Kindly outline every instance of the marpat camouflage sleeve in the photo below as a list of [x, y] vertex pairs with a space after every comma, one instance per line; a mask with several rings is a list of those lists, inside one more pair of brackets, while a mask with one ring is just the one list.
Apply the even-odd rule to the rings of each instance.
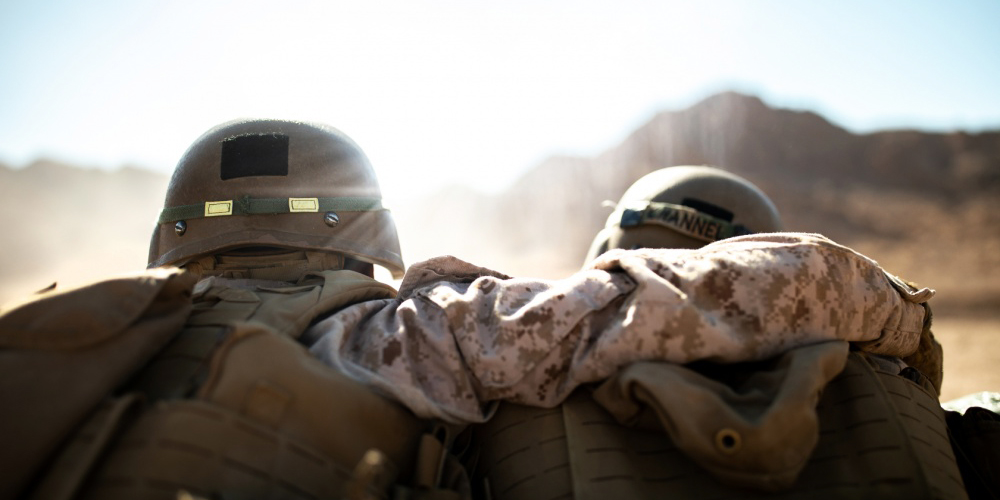
[[608, 252], [593, 262], [589, 268], [563, 280], [512, 279], [449, 257], [434, 259], [410, 267], [398, 298], [357, 304], [317, 324], [323, 336], [310, 350], [322, 360], [399, 398], [419, 415], [460, 422], [484, 421], [488, 402], [501, 399], [545, 407], [556, 406], [578, 385], [606, 378], [625, 365], [645, 359], [684, 363], [704, 359], [720, 362], [762, 360], [797, 346], [833, 339], [849, 340], [869, 352], [903, 357], [917, 350], [925, 310], [920, 304], [934, 292], [903, 289], [872, 260], [819, 235], [786, 233], [726, 239], [696, 250], [646, 249]]

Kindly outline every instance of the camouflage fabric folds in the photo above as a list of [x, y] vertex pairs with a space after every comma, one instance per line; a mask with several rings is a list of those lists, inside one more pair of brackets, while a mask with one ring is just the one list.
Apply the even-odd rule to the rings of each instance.
[[872, 353], [902, 357], [916, 352], [926, 310], [920, 305], [934, 293], [928, 289], [910, 293], [897, 289], [877, 262], [816, 234], [782, 233], [731, 238], [694, 250], [645, 249], [608, 251], [584, 270], [562, 280], [512, 279], [447, 256], [416, 264], [409, 270], [397, 298], [356, 304], [315, 325], [307, 336], [320, 339], [311, 349], [320, 359], [397, 397], [419, 415], [455, 422], [480, 422], [488, 418], [488, 402], [502, 399], [542, 407], [556, 406], [581, 384], [605, 379], [632, 362], [653, 360], [679, 363], [706, 360], [723, 363], [762, 360], [799, 346], [836, 339], [854, 342], [859, 348]]

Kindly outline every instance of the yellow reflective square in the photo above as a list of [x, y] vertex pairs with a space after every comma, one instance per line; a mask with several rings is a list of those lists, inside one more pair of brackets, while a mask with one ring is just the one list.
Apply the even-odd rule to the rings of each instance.
[[223, 216], [232, 215], [233, 201], [231, 200], [227, 200], [223, 201], [219, 201], [205, 202], [205, 210], [204, 217]]
[[318, 198], [289, 198], [288, 200], [290, 212], [318, 212]]

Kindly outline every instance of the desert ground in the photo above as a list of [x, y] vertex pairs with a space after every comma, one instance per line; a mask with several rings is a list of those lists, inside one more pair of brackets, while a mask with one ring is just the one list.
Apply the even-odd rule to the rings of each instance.
[[958, 316], [935, 316], [932, 329], [944, 352], [944, 376], [940, 401], [945, 402], [969, 394], [983, 391], [1000, 392], [1000, 317], [982, 315], [966, 317]]

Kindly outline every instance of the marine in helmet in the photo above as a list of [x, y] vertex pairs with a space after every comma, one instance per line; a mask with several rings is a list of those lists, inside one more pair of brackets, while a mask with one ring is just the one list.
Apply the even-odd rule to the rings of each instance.
[[[443, 462], [449, 429], [415, 417], [408, 409], [339, 372], [320, 365], [303, 347], [302, 333], [312, 322], [354, 303], [395, 296], [395, 289], [372, 279], [375, 264], [401, 278], [404, 268], [392, 215], [383, 205], [376, 175], [362, 150], [341, 131], [323, 124], [269, 119], [242, 119], [218, 125], [199, 137], [180, 159], [169, 184], [163, 210], [152, 235], [148, 272], [133, 278], [113, 279], [31, 301], [0, 318], [3, 332], [37, 329], [30, 346], [46, 345], [47, 332], [81, 341], [59, 344], [59, 352], [25, 350], [32, 361], [24, 376], [50, 382], [41, 389], [69, 391], [57, 404], [31, 398], [41, 383], [3, 400], [36, 401], [8, 414], [11, 432], [23, 431], [0, 456], [8, 472], [0, 483], [0, 498], [26, 495], [101, 498], [174, 498], [185, 495], [208, 498], [375, 498], [397, 491], [462, 495], [463, 475]], [[51, 325], [40, 325], [38, 317], [49, 317]], [[94, 432], [107, 438], [95, 444]]]
[[[704, 494], [739, 497], [796, 487], [822, 489], [832, 498], [883, 493], [920, 496], [927, 487], [962, 495], [962, 485], [947, 474], [931, 474], [925, 481], [892, 491], [870, 486], [899, 471], [896, 467], [852, 466], [853, 456], [842, 458], [835, 467], [847, 466], [847, 473], [829, 474], [829, 456], [811, 463], [808, 459], [817, 437], [816, 399], [826, 387], [834, 400], [895, 368], [866, 371], [852, 357], [846, 382], [826, 386], [848, 362], [844, 344], [821, 342], [776, 350], [777, 357], [733, 355], [727, 347], [734, 339], [757, 337], [747, 334], [762, 317], [736, 319], [755, 307], [782, 315], [768, 298], [755, 306], [750, 297], [767, 297], [775, 290], [770, 257], [739, 262], [701, 260], [708, 255], [730, 255], [728, 248], [755, 241], [765, 246], [802, 235], [748, 236], [752, 233], [781, 231], [781, 221], [772, 203], [759, 189], [738, 176], [711, 167], [677, 167], [648, 175], [629, 190], [595, 248], [669, 248], [611, 252], [586, 265], [583, 273], [558, 283], [509, 278], [444, 257], [411, 266], [395, 303], [359, 307], [353, 317], [344, 314], [316, 324], [315, 355], [396, 396], [420, 415], [475, 424], [463, 460], [471, 477], [474, 495], [481, 498], [700, 498]], [[931, 462], [937, 470], [956, 471], [948, 441], [927, 426], [905, 429], [928, 447], [915, 457], [902, 451], [886, 461], [907, 460], [914, 474]], [[687, 368], [685, 362], [709, 367], [709, 359], [750, 362], [734, 376], [747, 375], [741, 389], [756, 391], [752, 398]], [[590, 271], [623, 271], [639, 288], [603, 303]], [[898, 432], [900, 416], [883, 406], [855, 416], [843, 433], [826, 432], [824, 444], [836, 448], [838, 440], [856, 438], [855, 424], [875, 415], [888, 416], [876, 433]], [[710, 323], [734, 321], [738, 324], [728, 335], [712, 335]], [[935, 387], [924, 377], [920, 402], [936, 402]], [[719, 240], [712, 252], [678, 252], [677, 248], [698, 248]], [[704, 314], [697, 327], [681, 318]], [[858, 480], [870, 481], [847, 489], [837, 485]], [[645, 428], [645, 433], [620, 424], [626, 422]], [[897, 433], [894, 438], [905, 443], [911, 436]], [[361, 352], [381, 353], [377, 357], [352, 354]], [[690, 354], [703, 348], [714, 355]], [[896, 287], [916, 292], [897, 280]], [[650, 281], [650, 270], [663, 279]]]
[[[794, 370], [793, 349], [775, 359], [744, 363], [700, 361], [684, 368], [668, 363], [641, 362], [625, 367], [598, 387], [577, 391], [556, 408], [540, 408], [501, 402], [492, 420], [472, 432], [472, 483], [490, 498], [764, 498], [744, 488], [770, 490], [780, 498], [800, 498], [794, 493], [784, 492], [776, 485], [784, 481], [810, 498], [910, 497], [930, 488], [965, 496], [948, 443], [938, 438], [947, 433], [936, 407], [940, 364], [930, 363], [932, 380], [897, 358], [851, 353], [841, 375], [825, 382], [817, 416], [791, 409], [802, 402], [775, 396], [764, 408], [760, 395], [789, 392], [788, 380], [809, 381], [809, 373]], [[663, 248], [696, 249], [717, 241], [746, 234], [779, 232], [783, 224], [771, 200], [748, 180], [715, 167], [679, 166], [660, 169], [646, 175], [630, 186], [589, 248], [588, 262], [613, 249]], [[775, 470], [761, 471], [756, 484], [715, 469], [719, 463], [697, 464], [679, 452], [691, 437], [687, 430], [705, 425], [718, 430], [714, 444], [719, 455], [738, 455], [746, 442], [768, 440], [775, 453], [802, 453], [782, 438], [819, 419], [823, 431], [803, 468], [792, 479]], [[929, 474], [923, 486], [871, 487], [894, 475], [917, 476], [943, 468], [953, 475]], [[717, 411], [746, 415], [747, 421], [723, 425], [718, 416], [704, 410], [705, 400], [729, 400], [731, 404]], [[876, 447], [897, 449], [898, 456], [858, 467], [852, 465]], [[768, 429], [770, 419], [780, 420], [780, 429]], [[754, 467], [747, 464], [735, 474], [747, 475]], [[821, 396], [814, 393], [807, 405], [812, 407]], [[715, 477], [704, 475], [704, 468], [715, 471]], [[911, 409], [925, 407], [919, 414]]]
[[759, 188], [740, 176], [715, 167], [705, 166], [676, 166], [660, 169], [645, 175], [629, 187], [608, 219], [605, 227], [595, 237], [587, 255], [588, 262], [612, 248], [675, 248], [694, 249], [725, 238], [747, 234], [777, 232], [782, 230], [782, 222], [777, 210], [771, 201]]
[[[0, 315], [0, 337], [19, 378], [66, 389], [75, 405], [59, 431], [32, 439], [18, 437], [0, 455], [8, 475], [0, 496], [62, 492], [67, 496], [173, 498], [182, 490], [203, 497], [288, 497], [469, 496], [469, 485], [447, 452], [455, 426], [486, 421], [496, 400], [542, 407], [556, 406], [581, 385], [604, 380], [637, 361], [658, 360], [680, 365], [706, 359], [761, 360], [799, 346], [823, 344], [811, 353], [825, 362], [807, 363], [818, 386], [835, 373], [851, 345], [874, 353], [895, 354], [912, 350], [923, 323], [928, 290], [913, 290], [890, 279], [876, 263], [817, 235], [797, 234], [732, 238], [704, 253], [646, 250], [608, 252], [575, 276], [555, 281], [514, 278], [445, 256], [410, 266], [398, 291], [371, 278], [371, 265], [384, 266], [397, 276], [404, 270], [390, 213], [382, 207], [375, 175], [360, 149], [338, 130], [323, 125], [279, 120], [238, 120], [214, 128], [197, 140], [179, 162], [151, 243], [149, 271], [132, 279], [112, 279], [76, 290], [46, 294]], [[774, 451], [744, 442], [737, 453], [715, 464], [715, 442], [730, 451], [741, 435], [695, 426], [680, 429], [689, 437], [685, 450], [716, 474], [759, 482], [745, 464], [796, 471], [801, 458], [779, 449], [782, 460], [766, 460]], [[0, 401], [18, 401], [17, 412], [6, 412], [7, 432], [36, 431], [35, 419], [52, 416], [51, 406], [26, 384], [14, 384]], [[797, 301], [821, 294], [828, 300], [806, 310], [796, 308]], [[800, 447], [819, 430], [806, 427]]]

